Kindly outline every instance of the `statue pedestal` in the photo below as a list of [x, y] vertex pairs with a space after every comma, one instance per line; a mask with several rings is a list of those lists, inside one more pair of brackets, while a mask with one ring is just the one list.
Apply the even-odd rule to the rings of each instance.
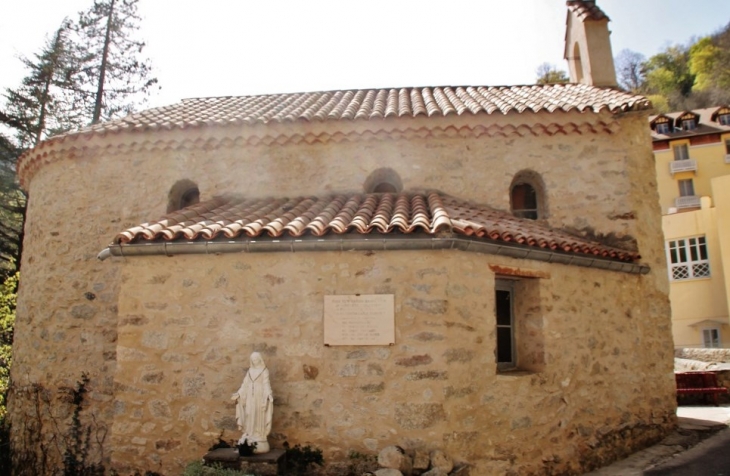
[[205, 465], [209, 465], [218, 464], [225, 468], [240, 470], [263, 476], [276, 476], [278, 469], [278, 464], [285, 452], [285, 449], [274, 449], [266, 453], [249, 456], [239, 456], [237, 448], [221, 448], [208, 452], [203, 458]]

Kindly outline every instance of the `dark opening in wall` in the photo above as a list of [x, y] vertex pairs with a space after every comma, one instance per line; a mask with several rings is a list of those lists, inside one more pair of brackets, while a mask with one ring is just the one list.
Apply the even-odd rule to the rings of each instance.
[[392, 168], [380, 168], [371, 173], [366, 180], [363, 186], [365, 193], [400, 193], [403, 189], [403, 185], [400, 176]]
[[168, 195], [167, 214], [187, 207], [199, 203], [200, 199], [200, 193], [197, 184], [188, 179], [183, 179], [177, 181], [171, 188]]
[[517, 173], [513, 179], [510, 189], [510, 207], [513, 214], [517, 217], [531, 219], [543, 219], [547, 217], [547, 211], [544, 182], [539, 174], [530, 170], [525, 170]]

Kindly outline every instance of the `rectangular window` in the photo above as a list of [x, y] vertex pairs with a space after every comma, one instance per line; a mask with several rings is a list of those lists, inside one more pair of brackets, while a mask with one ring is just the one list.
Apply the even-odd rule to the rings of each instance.
[[721, 347], [720, 338], [720, 330], [717, 328], [702, 329], [703, 337], [703, 347], [708, 348], [717, 348]]
[[508, 281], [501, 280], [496, 282], [495, 292], [496, 332], [497, 338], [496, 349], [498, 369], [506, 369], [515, 367], [516, 363], [514, 348], [514, 334], [513, 301], [514, 289], [512, 284]]
[[674, 158], [674, 160], [689, 160], [688, 145], [686, 144], [680, 144], [682, 145], [677, 145], [673, 146]]
[[676, 240], [671, 240], [667, 242], [667, 258], [669, 266], [669, 274], [671, 280], [683, 280], [688, 279], [710, 277], [710, 268], [705, 237], [701, 236]]
[[668, 122], [663, 122], [665, 123], [657, 123], [656, 126], [656, 133], [661, 134], [668, 134], [670, 131]]
[[684, 197], [685, 196], [693, 196], [696, 194], [694, 193], [693, 180], [691, 179], [686, 179], [684, 180], [679, 180], [678, 183], [680, 196]]
[[719, 116], [719, 122], [721, 125], [730, 126], [730, 114], [723, 114]]
[[687, 119], [682, 121], [682, 126], [683, 130], [688, 131], [696, 129], [696, 123], [694, 119]]
[[726, 140], [725, 143], [726, 150], [726, 154], [730, 154], [730, 140]]

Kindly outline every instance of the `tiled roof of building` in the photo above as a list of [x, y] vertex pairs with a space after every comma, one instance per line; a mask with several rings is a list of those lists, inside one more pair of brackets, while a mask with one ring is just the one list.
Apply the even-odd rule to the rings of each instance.
[[568, 0], [566, 3], [569, 10], [573, 12], [576, 16], [578, 18], [584, 21], [587, 20], [602, 20], [604, 19], [609, 20], [608, 16], [597, 6], [593, 0]]
[[237, 124], [278, 123], [301, 121], [373, 120], [393, 117], [442, 116], [450, 115], [569, 111], [573, 110], [598, 112], [605, 109], [613, 113], [647, 109], [652, 106], [646, 98], [607, 88], [599, 88], [581, 84], [541, 85], [492, 87], [434, 87], [356, 90], [277, 94], [254, 96], [201, 98], [186, 99], [174, 105], [150, 109], [116, 120], [95, 125], [51, 139], [51, 141], [70, 136], [97, 133], [162, 129], [179, 129], [191, 127]]
[[418, 234], [435, 235], [445, 232], [499, 242], [535, 247], [569, 254], [596, 257], [625, 262], [635, 262], [641, 257], [636, 253], [614, 248], [559, 230], [552, 229], [536, 221], [518, 218], [506, 213], [483, 206], [474, 205], [438, 192], [419, 193], [381, 194], [377, 193], [288, 198], [249, 199], [233, 196], [218, 197], [169, 214], [157, 221], [143, 224], [123, 231], [114, 238], [114, 245], [123, 245], [148, 242], [177, 242], [242, 239], [264, 237], [300, 237], [308, 235], [319, 237], [329, 234]]
[[[713, 107], [685, 111], [678, 111], [657, 115], [649, 116], [649, 122], [652, 128], [651, 134], [653, 141], [662, 141], [711, 134], [725, 133], [730, 132], [730, 126], [723, 125], [719, 123], [716, 113], [722, 109], [727, 109], [727, 106], [717, 106]], [[676, 124], [678, 118], [687, 113], [693, 113], [698, 117], [695, 129], [689, 130], [685, 130], [674, 128], [681, 124]], [[666, 134], [657, 133], [654, 125], [656, 118], [665, 117], [669, 118], [673, 122], [670, 126], [670, 132]]]

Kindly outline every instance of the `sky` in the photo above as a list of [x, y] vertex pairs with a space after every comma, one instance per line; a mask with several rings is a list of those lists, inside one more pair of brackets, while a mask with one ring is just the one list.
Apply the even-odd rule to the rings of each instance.
[[[177, 103], [182, 98], [364, 88], [449, 85], [499, 85], [535, 83], [537, 67], [545, 61], [567, 70], [563, 55], [566, 9], [564, 0], [454, 0], [446, 1], [414, 0], [205, 0], [140, 0], [140, 10], [143, 19], [139, 35], [147, 44], [143, 54], [150, 58], [161, 89], [152, 93], [145, 108]], [[609, 17], [614, 56], [623, 49], [638, 51], [648, 57], [669, 45], [688, 43], [691, 38], [711, 34], [730, 22], [730, 0], [598, 0], [598, 4]], [[17, 56], [35, 54], [66, 15], [71, 18], [92, 4], [93, 0], [6, 0], [0, 16], [0, 89], [18, 86], [25, 73]]]

